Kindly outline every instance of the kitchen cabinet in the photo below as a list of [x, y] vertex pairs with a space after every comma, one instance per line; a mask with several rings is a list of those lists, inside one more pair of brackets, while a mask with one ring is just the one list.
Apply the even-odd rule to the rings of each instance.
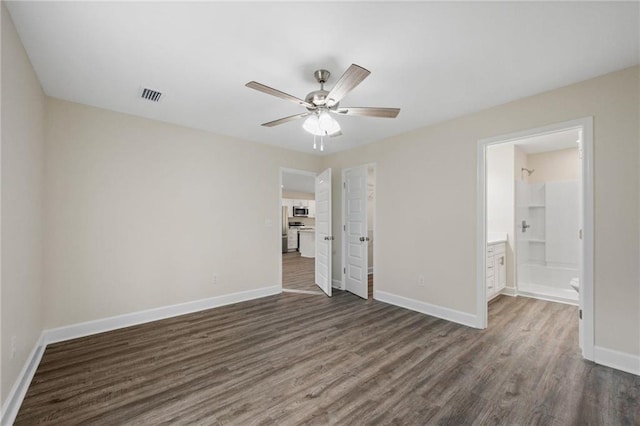
[[487, 245], [486, 273], [485, 275], [487, 290], [487, 301], [498, 295], [506, 286], [506, 245], [505, 241]]
[[308, 217], [313, 218], [315, 218], [316, 208], [316, 204], [315, 200], [309, 200], [308, 209]]
[[288, 251], [296, 251], [298, 248], [298, 229], [294, 227], [290, 227], [288, 231]]
[[293, 217], [293, 199], [289, 199], [283, 198], [282, 201], [282, 206], [286, 206], [287, 208], [287, 213], [288, 217]]
[[300, 238], [300, 245], [299, 250], [302, 257], [313, 258], [315, 257], [315, 231], [310, 229], [303, 230], [299, 230]]
[[299, 207], [308, 207], [309, 200], [305, 200], [295, 199], [293, 201], [293, 205]]

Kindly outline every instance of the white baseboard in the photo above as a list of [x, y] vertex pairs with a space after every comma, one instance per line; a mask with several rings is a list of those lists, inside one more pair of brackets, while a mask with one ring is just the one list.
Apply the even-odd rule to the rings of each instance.
[[110, 317], [47, 330], [43, 332], [45, 344], [54, 343], [104, 332], [167, 318], [250, 300], [282, 293], [282, 286], [273, 286], [223, 295], [174, 305], [167, 306]]
[[282, 292], [285, 293], [305, 294], [318, 295], [325, 295], [325, 293], [324, 292], [320, 290], [316, 291], [311, 290], [307, 290], [289, 289], [283, 288]]
[[343, 286], [342, 288], [342, 283], [340, 280], [332, 279], [332, 287], [337, 289], [344, 290]]
[[16, 417], [20, 407], [43, 355], [46, 345], [44, 341], [42, 333], [35, 344], [14, 384], [6, 398], [2, 406], [2, 413], [0, 419], [0, 425], [12, 425]]
[[438, 306], [397, 295], [377, 290], [374, 289], [374, 299], [387, 303], [398, 306], [429, 315], [467, 326], [477, 328], [477, 317], [474, 315], [444, 307]]
[[565, 304], [575, 306], [579, 306], [579, 301], [570, 300], [566, 298], [562, 297], [555, 296], [549, 295], [544, 295], [536, 293], [525, 291], [519, 290], [516, 295], [526, 297], [547, 301]]
[[501, 290], [500, 294], [506, 295], [509, 296], [513, 296], [513, 297], [517, 296], [517, 293], [515, 289], [514, 288], [506, 287], [505, 288]]
[[594, 361], [598, 364], [620, 370], [629, 373], [640, 376], [640, 356], [617, 351], [601, 347], [595, 346], [594, 349]]

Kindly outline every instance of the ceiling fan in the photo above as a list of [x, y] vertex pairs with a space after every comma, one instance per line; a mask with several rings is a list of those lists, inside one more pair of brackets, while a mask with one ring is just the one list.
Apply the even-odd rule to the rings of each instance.
[[262, 124], [261, 126], [272, 127], [302, 118], [307, 117], [303, 125], [304, 129], [315, 136], [338, 136], [342, 134], [338, 122], [329, 114], [391, 118], [395, 118], [400, 112], [400, 108], [360, 107], [340, 107], [338, 103], [370, 74], [368, 70], [353, 63], [345, 72], [330, 91], [324, 90], [324, 85], [331, 75], [329, 71], [321, 69], [314, 72], [314, 76], [321, 88], [307, 94], [304, 100], [254, 81], [247, 83], [247, 87], [293, 102], [306, 108], [306, 112], [282, 118]]

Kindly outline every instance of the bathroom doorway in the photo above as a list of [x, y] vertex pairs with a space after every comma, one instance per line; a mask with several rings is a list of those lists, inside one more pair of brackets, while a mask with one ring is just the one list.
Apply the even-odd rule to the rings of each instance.
[[487, 304], [498, 297], [523, 296], [579, 306], [579, 341], [585, 359], [593, 359], [593, 237], [592, 120], [588, 118], [480, 141], [478, 161], [478, 292], [477, 303], [480, 329], [488, 327]]

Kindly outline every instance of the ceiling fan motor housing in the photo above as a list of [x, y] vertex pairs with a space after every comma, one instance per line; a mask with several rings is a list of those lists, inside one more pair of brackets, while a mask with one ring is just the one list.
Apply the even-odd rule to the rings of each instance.
[[[319, 69], [314, 72], [314, 76], [317, 81], [321, 86], [320, 90], [312, 91], [306, 96], [305, 101], [314, 105], [317, 107], [321, 107], [326, 105], [327, 96], [330, 92], [324, 89], [324, 83], [326, 83], [329, 78], [331, 74], [328, 70], [323, 69]], [[308, 111], [312, 111], [315, 109], [307, 107]], [[333, 109], [337, 108], [337, 104], [331, 107]]]
[[[310, 92], [306, 97], [305, 101], [314, 105], [317, 107], [321, 107], [326, 105], [327, 96], [329, 93], [329, 91], [321, 89], [319, 90]], [[336, 104], [331, 107], [331, 109], [337, 108], [338, 104]], [[306, 108], [311, 111], [316, 108]]]

